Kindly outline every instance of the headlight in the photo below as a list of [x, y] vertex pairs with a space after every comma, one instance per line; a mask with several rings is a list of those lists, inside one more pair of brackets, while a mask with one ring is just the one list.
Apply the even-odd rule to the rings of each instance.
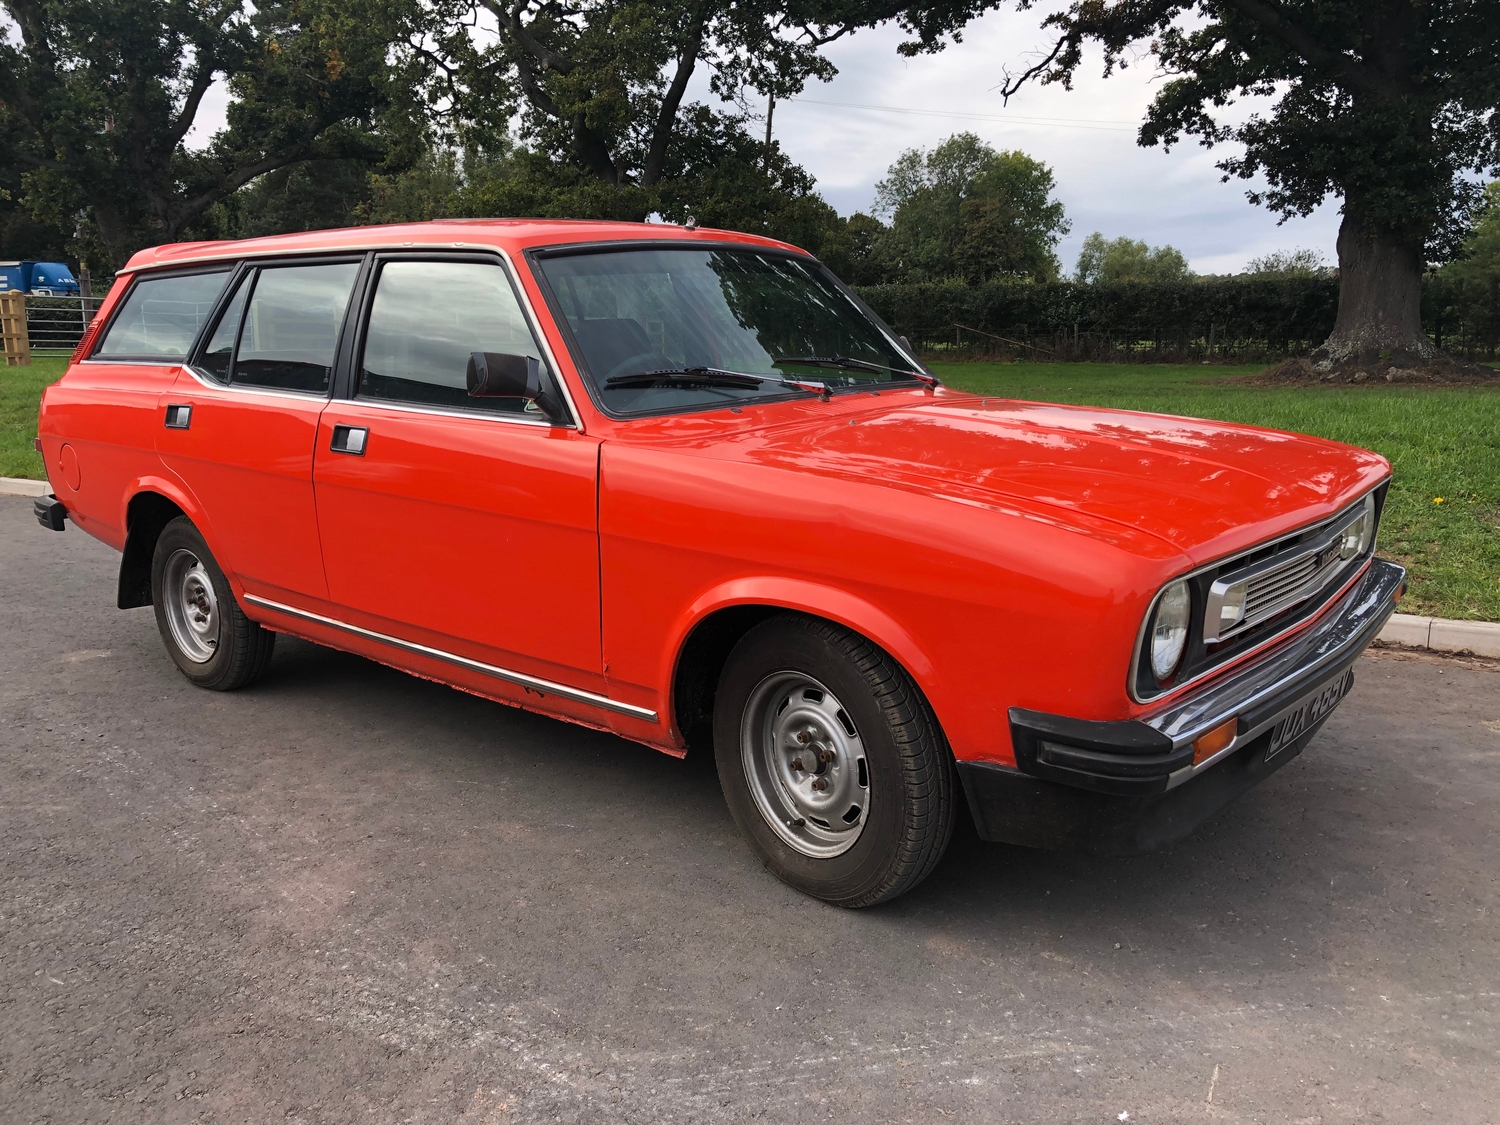
[[1369, 550], [1373, 540], [1376, 523], [1374, 494], [1369, 494], [1364, 498], [1362, 514], [1342, 532], [1340, 546], [1340, 559], [1349, 559], [1364, 554]]
[[1192, 597], [1186, 580], [1179, 580], [1168, 586], [1159, 597], [1150, 624], [1150, 654], [1152, 671], [1159, 683], [1166, 681], [1176, 670], [1182, 659], [1187, 639]]

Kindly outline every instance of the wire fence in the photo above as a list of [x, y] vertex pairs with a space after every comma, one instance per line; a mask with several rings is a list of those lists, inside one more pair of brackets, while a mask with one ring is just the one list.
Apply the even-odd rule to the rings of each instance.
[[46, 355], [71, 354], [78, 345], [84, 333], [104, 300], [104, 296], [64, 296], [60, 297], [28, 297], [26, 301], [26, 320], [32, 353]]

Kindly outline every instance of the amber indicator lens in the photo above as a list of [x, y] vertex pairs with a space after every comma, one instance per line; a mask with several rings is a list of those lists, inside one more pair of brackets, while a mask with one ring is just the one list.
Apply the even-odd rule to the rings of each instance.
[[1231, 719], [1197, 738], [1193, 743], [1194, 754], [1193, 761], [1195, 766], [1202, 763], [1231, 744], [1236, 736], [1238, 719]]

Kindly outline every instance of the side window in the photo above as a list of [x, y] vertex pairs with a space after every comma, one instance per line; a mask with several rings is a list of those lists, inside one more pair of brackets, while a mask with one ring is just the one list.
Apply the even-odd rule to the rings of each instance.
[[196, 366], [220, 382], [228, 382], [231, 364], [245, 305], [254, 276], [253, 272], [248, 272], [237, 285], [235, 293], [220, 319], [204, 349], [199, 356]]
[[98, 357], [143, 357], [180, 360], [185, 357], [226, 282], [229, 270], [219, 269], [200, 273], [159, 277], [140, 275], [136, 277], [94, 354]]
[[[259, 270], [251, 288], [229, 379], [234, 383], [303, 391], [327, 392], [340, 330], [359, 267], [357, 263], [326, 264], [267, 267]], [[220, 333], [228, 331], [221, 323], [210, 346], [223, 345]], [[235, 310], [231, 306], [224, 319]]]
[[475, 262], [391, 261], [382, 266], [370, 312], [357, 392], [363, 397], [509, 413], [526, 412], [535, 408], [520, 398], [472, 398], [467, 394], [466, 371], [472, 352], [493, 352], [539, 357], [543, 354], [532, 335], [504, 269], [500, 265]]

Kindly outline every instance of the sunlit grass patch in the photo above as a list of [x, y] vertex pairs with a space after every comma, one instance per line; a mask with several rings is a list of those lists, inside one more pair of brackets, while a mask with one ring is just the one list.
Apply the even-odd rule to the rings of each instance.
[[37, 416], [42, 390], [63, 375], [67, 365], [67, 357], [35, 357], [29, 366], [0, 367], [0, 476], [40, 479], [45, 477], [42, 459], [32, 446], [36, 436]]

